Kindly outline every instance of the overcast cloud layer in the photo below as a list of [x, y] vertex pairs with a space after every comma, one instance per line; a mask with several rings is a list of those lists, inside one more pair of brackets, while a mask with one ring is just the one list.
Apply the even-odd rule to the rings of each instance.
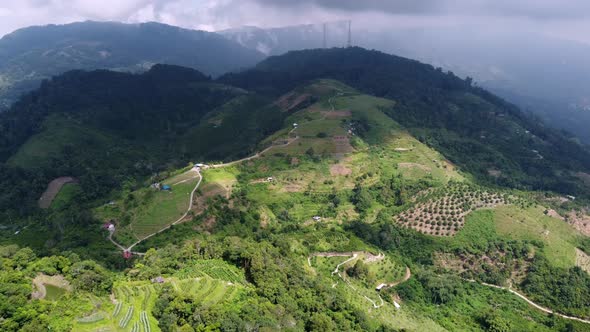
[[213, 31], [246, 25], [266, 27], [279, 26], [345, 19], [351, 19], [359, 26], [381, 26], [394, 24], [409, 27], [424, 27], [478, 25], [482, 29], [499, 27], [521, 31], [528, 29], [569, 39], [590, 43], [590, 1], [585, 0], [373, 0], [162, 0], [1, 0], [0, 5], [0, 36], [16, 29], [32, 25], [56, 24], [87, 20], [109, 20], [127, 22], [155, 21], [190, 28]]

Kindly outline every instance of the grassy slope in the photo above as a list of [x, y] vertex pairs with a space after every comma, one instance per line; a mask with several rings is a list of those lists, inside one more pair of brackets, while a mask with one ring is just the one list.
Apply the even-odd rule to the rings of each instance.
[[20, 148], [8, 161], [8, 165], [19, 166], [25, 168], [36, 168], [48, 165], [52, 157], [62, 154], [65, 148], [76, 142], [77, 146], [87, 151], [106, 151], [120, 143], [113, 137], [88, 127], [81, 125], [74, 120], [70, 120], [60, 115], [54, 114], [46, 119], [42, 126], [43, 130], [39, 133], [33, 136], [24, 144]]
[[95, 209], [95, 216], [100, 220], [107, 221], [114, 219], [118, 227], [114, 236], [125, 243], [129, 244], [163, 228], [179, 219], [188, 209], [190, 194], [199, 180], [195, 171], [174, 176], [161, 182], [162, 185], [171, 185], [172, 191], [161, 191], [151, 188], [145, 188], [129, 193], [124, 200], [116, 201], [114, 205], [107, 204]]
[[542, 242], [546, 245], [544, 249], [547, 257], [553, 266], [568, 268], [574, 266], [576, 254], [575, 249], [580, 236], [564, 221], [544, 215], [544, 208], [537, 206], [525, 210], [516, 208], [513, 206], [498, 207], [494, 211], [494, 220], [496, 227], [498, 233], [503, 236], [516, 239], [531, 240], [537, 240]]

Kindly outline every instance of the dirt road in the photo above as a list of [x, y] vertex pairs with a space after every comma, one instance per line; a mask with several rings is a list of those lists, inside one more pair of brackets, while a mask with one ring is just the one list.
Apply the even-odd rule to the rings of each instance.
[[463, 279], [472, 283], [478, 283], [485, 286], [489, 287], [508, 291], [522, 299], [535, 308], [549, 314], [552, 314], [561, 317], [565, 319], [578, 321], [583, 323], [590, 324], [590, 320], [586, 320], [581, 318], [569, 316], [552, 311], [552, 310], [537, 304], [520, 293], [510, 288], [495, 285], [482, 282], [478, 282], [474, 280], [470, 279]]

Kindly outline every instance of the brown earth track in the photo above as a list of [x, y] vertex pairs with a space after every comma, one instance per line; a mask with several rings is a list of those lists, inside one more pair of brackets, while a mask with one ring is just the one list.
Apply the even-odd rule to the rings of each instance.
[[51, 204], [64, 185], [70, 183], [77, 183], [77, 180], [75, 178], [67, 176], [68, 177], [60, 177], [53, 180], [49, 183], [45, 192], [41, 196], [38, 202], [39, 207], [43, 209], [49, 208]]

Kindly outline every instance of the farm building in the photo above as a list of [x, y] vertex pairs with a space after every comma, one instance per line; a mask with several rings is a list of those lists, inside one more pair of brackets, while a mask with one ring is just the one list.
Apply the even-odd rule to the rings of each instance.
[[313, 219], [315, 221], [321, 221], [322, 218], [319, 216], [314, 216]]
[[115, 225], [113, 223], [109, 222], [104, 224], [103, 223], [103, 227], [104, 229], [109, 231], [110, 232], [114, 232], [115, 230]]
[[161, 188], [161, 190], [166, 191], [170, 191], [173, 189], [168, 185], [163, 185]]

